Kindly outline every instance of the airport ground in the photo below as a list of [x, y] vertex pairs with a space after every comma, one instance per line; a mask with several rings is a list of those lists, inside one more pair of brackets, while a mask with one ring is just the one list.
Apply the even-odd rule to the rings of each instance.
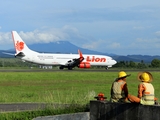
[[[70, 70], [64, 69], [66, 70], [50, 69], [23, 69], [19, 68], [15, 69], [14, 68], [10, 69], [0, 68], [0, 79], [1, 77], [0, 86], [1, 84], [0, 91], [1, 92], [0, 101], [1, 105], [0, 106], [1, 111], [17, 111], [19, 108], [19, 111], [29, 110], [33, 110], [34, 106], [39, 106], [41, 104], [43, 108], [43, 102], [48, 103], [62, 103], [62, 104], [66, 102], [70, 104], [75, 103], [82, 103], [87, 104], [88, 100], [93, 100], [96, 95], [100, 92], [104, 92], [109, 100], [109, 91], [111, 84], [119, 71], [119, 69], [111, 69], [107, 70], [103, 69], [78, 69]], [[143, 71], [145, 70], [129, 69], [125, 69], [126, 72], [132, 74], [130, 78], [127, 79], [129, 90], [130, 92], [135, 95], [137, 94], [137, 86], [139, 82], [136, 80], [136, 76], [139, 71]], [[153, 73], [154, 79], [153, 83], [155, 87], [156, 95], [159, 99], [160, 97], [159, 87], [160, 83], [160, 71], [156, 69], [150, 69], [152, 70], [146, 69], [152, 73]], [[43, 98], [48, 98], [46, 100]], [[38, 94], [40, 94], [40, 98]], [[39, 105], [36, 103], [41, 103], [39, 104]], [[54, 99], [59, 98], [56, 100]]]

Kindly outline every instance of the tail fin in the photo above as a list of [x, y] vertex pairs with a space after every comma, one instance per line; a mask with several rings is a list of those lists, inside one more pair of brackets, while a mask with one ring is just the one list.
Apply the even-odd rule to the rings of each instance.
[[16, 49], [16, 54], [17, 56], [20, 52], [22, 54], [23, 53], [24, 55], [24, 52], [30, 51], [30, 50], [22, 39], [18, 34], [16, 31], [12, 31], [12, 38], [14, 43], [15, 51]]

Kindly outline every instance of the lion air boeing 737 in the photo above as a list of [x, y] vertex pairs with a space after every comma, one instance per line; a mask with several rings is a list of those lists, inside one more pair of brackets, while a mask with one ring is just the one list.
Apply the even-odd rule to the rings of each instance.
[[78, 52], [80, 54], [58, 54], [44, 53], [40, 53], [32, 50], [28, 48], [24, 41], [21, 38], [16, 31], [12, 31], [12, 36], [14, 44], [16, 51], [15, 57], [18, 58], [22, 59], [24, 61], [30, 62], [42, 65], [47, 65], [60, 66], [59, 69], [67, 68], [70, 70], [75, 67], [82, 68], [89, 68], [92, 66], [106, 66], [106, 68], [111, 67], [115, 64], [118, 63], [110, 57], [109, 56], [99, 55], [92, 55], [86, 54], [82, 55], [82, 53], [79, 49]]

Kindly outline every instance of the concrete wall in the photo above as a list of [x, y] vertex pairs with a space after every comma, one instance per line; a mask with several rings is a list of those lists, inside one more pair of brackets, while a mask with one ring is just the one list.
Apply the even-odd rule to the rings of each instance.
[[112, 103], [105, 101], [90, 101], [90, 120], [160, 120], [160, 106], [153, 106], [136, 104], [130, 103]]
[[57, 115], [51, 116], [44, 116], [35, 118], [32, 120], [90, 120], [90, 118], [89, 114], [90, 116], [89, 112], [84, 112], [80, 113], [68, 114]]

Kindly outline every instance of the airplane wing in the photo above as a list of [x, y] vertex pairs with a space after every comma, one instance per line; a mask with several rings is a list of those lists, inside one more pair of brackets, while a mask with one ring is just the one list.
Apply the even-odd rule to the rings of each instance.
[[68, 68], [71, 69], [74, 67], [79, 65], [84, 59], [84, 58], [81, 51], [79, 49], [78, 52], [80, 57], [78, 58], [76, 58], [72, 60], [68, 61]]
[[78, 58], [73, 59], [68, 61], [67, 62], [64, 66], [60, 66], [60, 69], [63, 69], [63, 67], [66, 67], [70, 70], [74, 67], [79, 65], [84, 59], [84, 58], [81, 51], [79, 49], [78, 52], [80, 57]]

